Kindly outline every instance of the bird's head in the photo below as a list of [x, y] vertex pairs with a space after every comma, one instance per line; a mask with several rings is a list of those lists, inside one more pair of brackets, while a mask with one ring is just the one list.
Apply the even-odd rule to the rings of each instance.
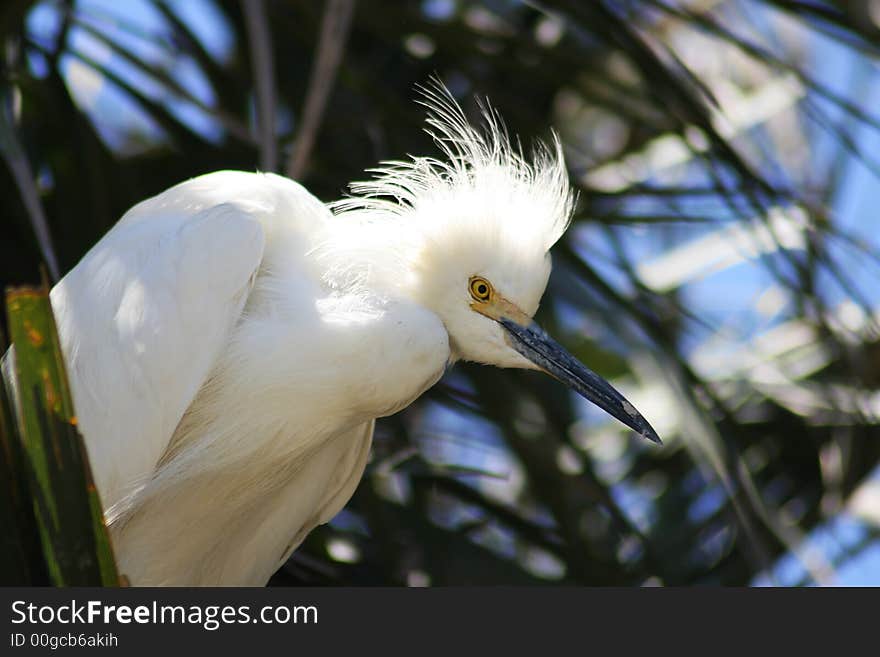
[[352, 184], [353, 197], [337, 203], [336, 211], [355, 211], [395, 226], [404, 236], [404, 265], [394, 275], [410, 296], [437, 314], [447, 328], [453, 357], [500, 367], [536, 369], [548, 373], [647, 438], [660, 441], [646, 420], [607, 382], [580, 363], [532, 321], [551, 274], [550, 249], [567, 229], [574, 201], [559, 142], [554, 137], [554, 147], [539, 146], [530, 161], [509, 140], [498, 115], [490, 108], [484, 108], [484, 130], [473, 128], [450, 93], [439, 82], [422, 91], [428, 111], [429, 131], [445, 154], [445, 159], [414, 158], [410, 161], [385, 163], [373, 180]]

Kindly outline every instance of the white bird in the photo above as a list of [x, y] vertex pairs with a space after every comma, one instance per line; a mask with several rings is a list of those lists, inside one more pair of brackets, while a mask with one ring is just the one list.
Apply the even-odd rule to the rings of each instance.
[[560, 147], [539, 149], [531, 163], [512, 148], [493, 110], [485, 110], [483, 128], [472, 128], [454, 99], [440, 86], [424, 91], [430, 129], [445, 157], [385, 163], [371, 181], [352, 184], [352, 197], [326, 206], [294, 181], [272, 174], [219, 171], [184, 182], [132, 208], [50, 292], [75, 404], [120, 569], [134, 585], [264, 585], [314, 527], [331, 519], [352, 496], [367, 463], [375, 419], [400, 411], [423, 393], [457, 360], [546, 371], [648, 439], [660, 441], [648, 422], [609, 384], [575, 360], [531, 321], [552, 270], [549, 250], [566, 229], [573, 205]]

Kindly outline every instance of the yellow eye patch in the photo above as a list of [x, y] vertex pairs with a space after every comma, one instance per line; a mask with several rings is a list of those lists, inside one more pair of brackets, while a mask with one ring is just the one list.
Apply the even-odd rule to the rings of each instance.
[[469, 280], [469, 290], [472, 297], [477, 301], [482, 302], [486, 302], [493, 296], [494, 292], [491, 283], [487, 280], [479, 276], [472, 276]]

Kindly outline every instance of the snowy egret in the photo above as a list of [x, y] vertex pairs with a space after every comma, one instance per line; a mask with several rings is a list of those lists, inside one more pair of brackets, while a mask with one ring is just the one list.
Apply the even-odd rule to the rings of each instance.
[[549, 250], [567, 228], [573, 204], [560, 147], [539, 149], [530, 162], [511, 146], [494, 111], [486, 109], [482, 128], [473, 128], [451, 95], [439, 86], [423, 91], [431, 132], [445, 156], [385, 163], [370, 181], [352, 184], [352, 197], [326, 206], [293, 180], [271, 174], [219, 171], [187, 181], [131, 208], [50, 293], [78, 414], [121, 571], [136, 585], [263, 585], [316, 525], [329, 521], [352, 496], [367, 463], [375, 419], [402, 410], [439, 379], [448, 365], [459, 360], [547, 372], [640, 434], [659, 442], [651, 426], [612, 386], [577, 361], [532, 322], [551, 269]]

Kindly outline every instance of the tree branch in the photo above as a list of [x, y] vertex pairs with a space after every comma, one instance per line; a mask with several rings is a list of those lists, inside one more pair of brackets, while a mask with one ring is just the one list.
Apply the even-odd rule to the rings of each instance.
[[49, 227], [27, 156], [16, 134], [13, 114], [8, 106], [9, 99], [0, 97], [0, 151], [10, 170], [17, 186], [23, 203], [28, 213], [39, 248], [53, 282], [57, 282], [60, 277], [60, 269], [53, 245]]
[[267, 18], [264, 0], [240, 0], [245, 21], [251, 55], [252, 74], [254, 79], [260, 154], [260, 168], [265, 171], [274, 171], [277, 166], [278, 155], [275, 134], [276, 121], [275, 117], [276, 99], [274, 65], [272, 55], [272, 41]]
[[288, 177], [295, 179], [300, 177], [303, 173], [323, 117], [323, 113], [341, 61], [350, 28], [356, 0], [328, 0], [324, 12], [316, 57], [312, 69], [298, 137], [287, 164], [286, 173]]

